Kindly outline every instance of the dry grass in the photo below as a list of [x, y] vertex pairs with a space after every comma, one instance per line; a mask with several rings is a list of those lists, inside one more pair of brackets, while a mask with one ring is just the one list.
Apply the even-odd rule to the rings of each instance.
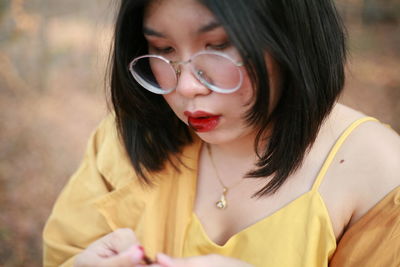
[[41, 233], [45, 221], [57, 196], [68, 178], [77, 167], [82, 156], [88, 136], [107, 110], [104, 99], [103, 78], [110, 33], [110, 26], [104, 18], [98, 19], [100, 14], [106, 14], [107, 7], [99, 1], [85, 1], [88, 11], [76, 12], [77, 3], [72, 2], [61, 10], [47, 11], [45, 16], [37, 5], [27, 6], [23, 4], [22, 9], [9, 6], [1, 21], [0, 80], [0, 262], [0, 266], [41, 266]]

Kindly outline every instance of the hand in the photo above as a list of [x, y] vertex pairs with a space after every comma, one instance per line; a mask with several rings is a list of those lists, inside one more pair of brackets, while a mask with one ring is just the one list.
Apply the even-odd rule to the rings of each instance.
[[143, 248], [140, 245], [133, 231], [127, 228], [125, 229], [119, 229], [99, 239], [93, 243], [76, 257], [74, 264], [74, 267], [101, 267], [103, 266], [112, 267], [116, 266], [121, 267], [131, 267], [140, 265], [142, 261], [144, 254]]
[[225, 266], [234, 267], [252, 267], [252, 265], [236, 259], [214, 254], [207, 255], [203, 256], [175, 259], [163, 254], [157, 254], [157, 264], [149, 265], [155, 267], [205, 267], [203, 266], [212, 267], [227, 267]]

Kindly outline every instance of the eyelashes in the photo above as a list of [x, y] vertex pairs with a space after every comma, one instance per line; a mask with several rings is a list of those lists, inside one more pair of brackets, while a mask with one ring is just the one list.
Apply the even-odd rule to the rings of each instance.
[[149, 52], [150, 52], [161, 55], [169, 54], [173, 52], [174, 52], [174, 48], [169, 46], [165, 47], [149, 46]]
[[[166, 55], [171, 54], [175, 52], [175, 48], [171, 46], [158, 46], [149, 44], [149, 53], [160, 55]], [[229, 41], [223, 41], [225, 42], [210, 43], [206, 44], [205, 49], [209, 50], [213, 50], [222, 51], [231, 47], [231, 42]]]
[[230, 41], [226, 41], [226, 42], [215, 44], [208, 44], [206, 47], [212, 50], [223, 50], [229, 48], [231, 45]]

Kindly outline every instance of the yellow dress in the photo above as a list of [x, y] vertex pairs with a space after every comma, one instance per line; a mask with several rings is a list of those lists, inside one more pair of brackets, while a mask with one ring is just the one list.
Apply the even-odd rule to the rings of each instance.
[[44, 266], [72, 266], [76, 255], [96, 240], [118, 228], [130, 228], [134, 230], [139, 240], [152, 258], [158, 252], [164, 252], [174, 257], [178, 257], [208, 253], [219, 253], [248, 261], [256, 266], [326, 266], [330, 257], [335, 267], [399, 266], [400, 245], [400, 188], [397, 188], [346, 232], [336, 251], [336, 245], [330, 221], [323, 202], [317, 190], [332, 159], [346, 137], [361, 121], [354, 123], [339, 140], [328, 157], [311, 191], [305, 194], [275, 213], [231, 238], [225, 246], [217, 247], [207, 239], [193, 213], [193, 208], [196, 191], [197, 167], [201, 141], [197, 138], [194, 143], [185, 148], [180, 158], [182, 164], [179, 171], [168, 164], [163, 171], [152, 175], [155, 183], [152, 187], [144, 186], [138, 179], [118, 139], [113, 116], [109, 116], [99, 126], [90, 139], [82, 164], [63, 189], [46, 224], [43, 235], [44, 243]]
[[321, 183], [327, 171], [337, 152], [350, 133], [358, 126], [364, 122], [377, 119], [366, 117], [356, 121], [345, 130], [331, 150], [320, 171], [310, 191], [302, 195], [271, 215], [259, 221], [231, 237], [224, 245], [218, 245], [208, 238], [197, 216], [193, 213], [187, 231], [184, 245], [183, 256], [185, 257], [209, 254], [218, 254], [238, 258], [255, 266], [300, 267], [320, 267], [327, 266], [336, 248], [336, 241], [328, 211], [318, 190]]

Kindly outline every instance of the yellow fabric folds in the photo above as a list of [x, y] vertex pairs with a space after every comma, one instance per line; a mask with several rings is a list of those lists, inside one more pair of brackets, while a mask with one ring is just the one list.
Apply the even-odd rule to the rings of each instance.
[[[196, 192], [197, 164], [201, 143], [199, 139], [184, 149], [181, 158], [183, 164], [178, 171], [168, 165], [162, 172], [151, 175], [156, 184], [152, 186], [145, 186], [139, 182], [117, 137], [114, 118], [110, 116], [100, 124], [91, 137], [82, 163], [78, 170], [71, 178], [60, 195], [46, 224], [43, 235], [44, 241], [44, 266], [72, 266], [75, 256], [92, 242], [116, 229], [127, 227], [133, 229], [148, 253], [152, 258], [159, 251], [178, 257], [200, 253], [218, 253], [247, 260], [257, 266], [326, 266], [335, 249], [336, 245], [327, 212], [317, 186], [282, 209], [235, 236], [222, 248], [208, 241], [193, 213], [193, 205]], [[372, 210], [358, 223], [345, 234], [332, 260], [333, 266], [397, 266], [382, 264], [377, 253], [392, 255], [390, 259], [398, 262], [399, 248], [399, 189], [390, 196], [388, 201], [383, 201]], [[384, 240], [384, 247], [380, 250], [373, 251]]]
[[185, 228], [188, 223], [192, 209], [196, 184], [197, 154], [202, 143], [198, 140], [184, 150], [181, 159], [186, 168], [182, 167], [180, 173], [169, 165], [162, 173], [156, 174], [152, 177], [155, 182], [154, 186], [145, 186], [139, 182], [126, 156], [118, 139], [113, 118], [111, 116], [102, 122], [90, 139], [84, 159], [79, 169], [72, 177], [60, 195], [46, 224], [43, 235], [44, 243], [44, 266], [72, 266], [74, 256], [88, 246], [92, 242], [116, 229], [127, 227], [133, 229], [149, 255], [153, 256], [158, 252], [163, 252], [176, 256], [181, 256]]
[[368, 267], [396, 267], [400, 266], [400, 187], [397, 187], [347, 231], [339, 243], [338, 248], [331, 262], [331, 267], [355, 267], [359, 266]]

